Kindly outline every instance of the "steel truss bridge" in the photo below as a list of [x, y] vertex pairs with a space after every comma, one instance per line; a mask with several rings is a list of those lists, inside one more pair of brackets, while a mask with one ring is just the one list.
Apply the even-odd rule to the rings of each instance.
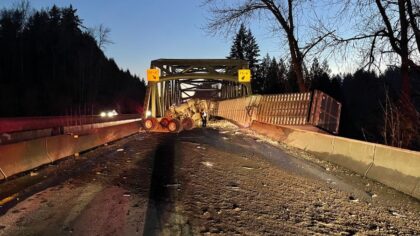
[[148, 79], [148, 83], [144, 105], [144, 112], [148, 111], [149, 115], [156, 117], [160, 117], [164, 116], [164, 112], [172, 105], [178, 105], [185, 102], [190, 99], [195, 98], [216, 100], [236, 98], [251, 95], [252, 93], [250, 79], [241, 81], [238, 77], [238, 71], [242, 69], [248, 69], [248, 62], [244, 60], [230, 59], [158, 59], [151, 62], [150, 69], [158, 69], [160, 74], [154, 79]]

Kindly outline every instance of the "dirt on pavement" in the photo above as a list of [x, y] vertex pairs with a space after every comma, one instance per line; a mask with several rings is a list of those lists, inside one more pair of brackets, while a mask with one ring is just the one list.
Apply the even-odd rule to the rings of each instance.
[[15, 181], [24, 187], [22, 199], [5, 209], [0, 217], [0, 235], [219, 235], [304, 235], [323, 234], [346, 235], [364, 234], [374, 235], [395, 234], [420, 235], [420, 204], [417, 200], [329, 163], [317, 161], [316, 158], [299, 151], [291, 149], [233, 126], [210, 125], [206, 130], [200, 128], [178, 134], [138, 134], [104, 147], [82, 154], [77, 160], [69, 159], [52, 166], [41, 168], [33, 178], [46, 175], [36, 183], [26, 184], [31, 178], [29, 174], [0, 184], [0, 189], [13, 193], [11, 183]]

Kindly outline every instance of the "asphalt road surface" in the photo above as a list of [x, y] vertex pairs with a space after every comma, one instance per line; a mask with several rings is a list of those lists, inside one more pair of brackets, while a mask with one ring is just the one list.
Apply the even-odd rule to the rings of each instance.
[[374, 235], [395, 234], [420, 235], [420, 201], [334, 165], [319, 160], [306, 153], [285, 147], [254, 134], [225, 124], [212, 124], [207, 129], [200, 128], [178, 134], [140, 133], [116, 142], [22, 175], [0, 184], [0, 235], [219, 235], [284, 235], [295, 234], [302, 235], [325, 234], [346, 235], [365, 234]]

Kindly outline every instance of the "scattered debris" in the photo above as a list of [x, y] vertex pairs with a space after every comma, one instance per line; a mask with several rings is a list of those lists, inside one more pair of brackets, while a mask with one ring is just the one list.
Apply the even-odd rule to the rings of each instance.
[[166, 184], [165, 187], [179, 187], [182, 185], [178, 183], [174, 183], [176, 184]]
[[394, 212], [391, 214], [397, 217], [405, 217], [405, 215], [400, 214], [396, 212]]
[[30, 172], [30, 176], [37, 176], [39, 174], [36, 172]]
[[227, 186], [233, 190], [237, 190], [236, 191], [240, 189], [240, 187], [236, 186]]
[[211, 219], [212, 217], [210, 213], [210, 212], [207, 211], [203, 213], [204, 218], [207, 219]]
[[230, 138], [225, 137], [221, 137], [225, 140], [228, 140]]
[[208, 167], [213, 167], [214, 164], [210, 162], [206, 161], [207, 162], [202, 162], [202, 164]]
[[350, 196], [349, 199], [351, 202], [355, 202], [355, 203], [359, 202], [359, 199], [356, 198], [352, 196]]
[[128, 193], [124, 193], [123, 196], [125, 197], [129, 197], [132, 196]]
[[390, 209], [389, 211], [388, 209], [389, 213], [390, 213], [394, 216], [396, 216], [398, 218], [403, 217], [401, 218], [405, 217], [405, 215], [399, 214], [399, 213], [395, 211]]
[[125, 150], [123, 148], [119, 148], [118, 150], [117, 148], [117, 152], [121, 152]]
[[374, 194], [370, 197], [375, 198], [379, 195], [375, 194]]
[[198, 146], [195, 148], [199, 149], [206, 150], [206, 148], [201, 146]]
[[252, 170], [255, 169], [255, 168], [247, 166], [243, 166], [241, 167], [248, 170]]

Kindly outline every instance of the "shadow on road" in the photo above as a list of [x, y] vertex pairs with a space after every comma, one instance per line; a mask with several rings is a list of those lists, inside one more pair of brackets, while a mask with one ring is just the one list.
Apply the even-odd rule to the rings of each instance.
[[190, 230], [188, 225], [183, 218], [177, 211], [176, 202], [180, 185], [177, 180], [176, 173], [176, 169], [179, 165], [179, 161], [176, 157], [177, 150], [176, 149], [177, 144], [176, 137], [172, 136], [164, 141], [157, 147], [154, 160], [152, 176], [149, 199], [148, 208], [146, 215], [146, 220], [144, 230], [144, 235], [157, 235], [178, 232], [182, 235], [189, 235]]

